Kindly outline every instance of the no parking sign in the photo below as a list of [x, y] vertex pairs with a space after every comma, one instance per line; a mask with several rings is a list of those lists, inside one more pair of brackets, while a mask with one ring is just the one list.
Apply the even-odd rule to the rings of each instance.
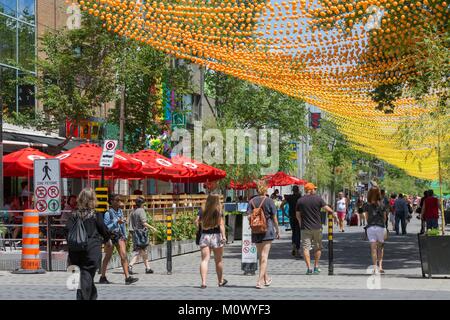
[[102, 167], [109, 167], [109, 168], [113, 167], [114, 159], [117, 146], [118, 143], [117, 140], [105, 140], [103, 148], [102, 156], [101, 157], [99, 166]]
[[34, 185], [35, 207], [38, 211], [40, 215], [60, 215], [61, 207], [60, 163], [60, 159], [38, 159], [34, 161]]

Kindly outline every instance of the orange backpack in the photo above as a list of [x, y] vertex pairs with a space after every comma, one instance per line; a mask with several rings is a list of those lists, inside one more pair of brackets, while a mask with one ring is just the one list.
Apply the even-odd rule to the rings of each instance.
[[250, 226], [253, 234], [262, 234], [267, 232], [268, 226], [267, 228], [267, 223], [264, 211], [262, 208], [262, 206], [266, 198], [265, 196], [259, 207], [255, 207], [254, 203], [252, 200], [251, 203], [253, 207], [252, 213], [250, 217]]

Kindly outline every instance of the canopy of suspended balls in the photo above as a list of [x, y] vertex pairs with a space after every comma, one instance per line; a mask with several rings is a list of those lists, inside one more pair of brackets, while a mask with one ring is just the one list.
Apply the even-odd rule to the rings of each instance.
[[[169, 54], [286, 94], [303, 100], [322, 109], [348, 138], [354, 148], [368, 153], [406, 170], [410, 175], [433, 180], [438, 176], [438, 156], [432, 147], [437, 143], [437, 136], [430, 136], [428, 140], [417, 145], [414, 153], [419, 162], [408, 156], [410, 152], [400, 146], [394, 134], [400, 125], [406, 121], [412, 126], [416, 125], [420, 116], [430, 112], [429, 108], [416, 102], [411, 95], [404, 94], [395, 101], [395, 113], [386, 114], [378, 109], [369, 95], [376, 87], [404, 82], [414, 71], [414, 55], [408, 48], [422, 37], [426, 27], [434, 27], [437, 32], [443, 32], [448, 28], [449, 6], [445, 1], [431, 0], [406, 1], [402, 0], [294, 0], [290, 1], [234, 0], [183, 0], [149, 1], [99, 0], [95, 1], [78, 1], [81, 9], [100, 18], [107, 30], [154, 47]], [[431, 106], [438, 99], [431, 93], [427, 98]], [[443, 140], [450, 138], [448, 131]]]

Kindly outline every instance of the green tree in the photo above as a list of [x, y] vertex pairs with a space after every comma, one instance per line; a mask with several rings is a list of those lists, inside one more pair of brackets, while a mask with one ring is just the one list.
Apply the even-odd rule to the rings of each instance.
[[394, 193], [401, 193], [411, 195], [422, 195], [423, 191], [429, 189], [427, 181], [421, 180], [407, 175], [404, 171], [400, 169], [390, 165], [385, 165], [385, 175], [383, 179], [380, 183], [381, 185], [389, 194]]
[[[147, 136], [160, 134], [171, 129], [164, 120], [162, 101], [163, 97], [160, 89], [162, 85], [169, 90], [173, 90], [175, 94], [175, 109], [171, 112], [182, 112], [182, 96], [192, 92], [191, 83], [191, 73], [189, 64], [185, 63], [176, 65], [171, 57], [148, 46], [140, 46], [137, 42], [124, 39], [125, 47], [118, 62], [118, 84], [125, 87], [125, 132], [127, 132], [125, 148], [129, 153], [144, 149]], [[111, 122], [119, 124], [120, 110], [119, 102], [109, 115]]]
[[[262, 87], [216, 72], [209, 70], [206, 75], [206, 94], [215, 100], [218, 115], [216, 126], [224, 132], [228, 129], [247, 129], [252, 128], [257, 129], [278, 129], [280, 138], [279, 151], [279, 170], [290, 172], [294, 163], [290, 158], [289, 143], [298, 141], [305, 135], [307, 130], [305, 122], [306, 110], [304, 102], [287, 96], [267, 88]], [[261, 176], [261, 168], [265, 166], [259, 163], [255, 165], [249, 164], [247, 160], [245, 165], [225, 165], [218, 166], [227, 171], [227, 178], [221, 184], [227, 185], [231, 179], [240, 182], [250, 181]]]
[[[47, 128], [57, 128], [63, 121], [70, 120], [76, 125], [81, 121], [89, 118], [104, 104], [114, 100], [116, 96], [116, 62], [118, 54], [123, 51], [124, 42], [112, 34], [103, 29], [99, 20], [84, 14], [81, 28], [72, 30], [65, 29], [48, 32], [42, 37], [40, 49], [43, 56], [37, 60], [38, 75], [35, 79], [37, 87], [37, 97], [43, 104], [44, 113], [47, 118]], [[72, 137], [68, 135], [66, 142]]]

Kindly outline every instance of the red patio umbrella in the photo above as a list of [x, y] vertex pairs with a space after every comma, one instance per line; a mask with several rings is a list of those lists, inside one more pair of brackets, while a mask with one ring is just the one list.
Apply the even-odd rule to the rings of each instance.
[[234, 181], [230, 181], [230, 186], [229, 184], [230, 189], [239, 190], [256, 189], [256, 184], [255, 182], [241, 183], [237, 183]]
[[303, 185], [307, 183], [306, 181], [286, 174], [287, 173], [281, 172], [276, 172], [278, 173], [272, 175], [268, 175], [263, 178], [264, 179], [268, 182], [270, 187], [277, 186], [298, 185]]
[[[91, 178], [97, 178], [101, 176], [102, 169], [99, 165], [102, 152], [102, 148], [100, 146], [93, 144], [86, 143], [55, 156], [61, 160], [61, 175], [65, 177], [76, 178], [82, 178], [86, 177]], [[114, 162], [112, 168], [105, 168], [105, 177], [123, 178], [125, 179], [130, 175], [136, 174], [143, 166], [142, 161], [134, 158], [122, 151], [117, 150], [115, 156]]]
[[49, 159], [53, 157], [46, 154], [36, 149], [32, 148], [25, 148], [9, 154], [3, 157], [3, 164], [4, 176], [21, 177], [26, 177], [33, 174], [34, 166], [34, 160], [39, 159]]
[[185, 167], [181, 165], [173, 163], [171, 160], [152, 150], [143, 150], [138, 152], [131, 155], [134, 158], [144, 162], [146, 166], [142, 168], [141, 172], [142, 172], [144, 178], [153, 178], [166, 181], [175, 180], [187, 177], [191, 172]]
[[180, 155], [177, 155], [171, 159], [173, 163], [182, 165], [190, 171], [189, 177], [185, 177], [179, 178], [179, 182], [193, 182], [197, 183], [210, 181], [214, 181], [222, 179], [226, 177], [226, 172], [220, 169], [214, 167]]

